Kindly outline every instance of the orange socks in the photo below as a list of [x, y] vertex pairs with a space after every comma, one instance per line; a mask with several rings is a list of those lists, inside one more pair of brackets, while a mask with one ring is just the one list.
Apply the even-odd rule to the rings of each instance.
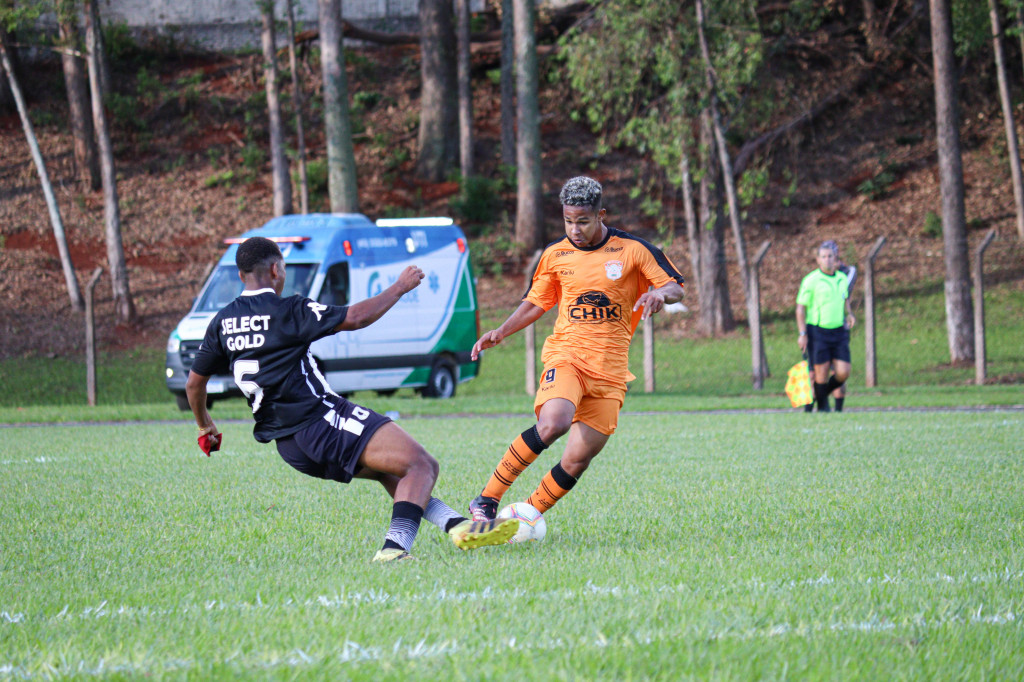
[[571, 490], [576, 483], [578, 479], [568, 474], [558, 463], [544, 476], [540, 484], [533, 494], [527, 499], [527, 503], [533, 506], [542, 513], [547, 512], [554, 504]]
[[541, 439], [535, 425], [518, 436], [511, 444], [481, 493], [483, 496], [490, 497], [500, 500], [504, 494], [516, 479], [539, 455], [547, 447]]

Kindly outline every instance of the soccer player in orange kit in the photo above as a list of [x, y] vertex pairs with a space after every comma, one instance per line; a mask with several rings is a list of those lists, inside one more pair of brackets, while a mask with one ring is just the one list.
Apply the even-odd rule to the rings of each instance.
[[534, 404], [538, 422], [512, 442], [479, 496], [468, 506], [475, 520], [495, 519], [501, 498], [518, 476], [549, 446], [568, 431], [569, 437], [561, 459], [544, 477], [527, 502], [543, 513], [570, 491], [615, 430], [628, 382], [636, 378], [628, 371], [628, 347], [639, 322], [683, 297], [683, 277], [661, 250], [642, 239], [604, 224], [606, 211], [602, 206], [602, 186], [590, 177], [575, 177], [566, 182], [560, 193], [566, 237], [546, 246], [522, 303], [499, 328], [486, 333], [473, 345], [472, 358], [537, 320], [552, 307], [558, 305], [558, 316], [553, 332], [545, 342], [542, 354], [544, 367]]

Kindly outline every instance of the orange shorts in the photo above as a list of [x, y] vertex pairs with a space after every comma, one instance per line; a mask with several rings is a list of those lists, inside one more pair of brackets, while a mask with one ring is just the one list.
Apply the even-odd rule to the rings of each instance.
[[538, 416], [544, 403], [553, 398], [561, 398], [571, 401], [577, 408], [572, 422], [581, 422], [605, 435], [612, 435], [617, 427], [617, 418], [623, 402], [625, 391], [622, 387], [609, 384], [585, 374], [570, 364], [545, 365], [535, 399], [535, 412]]

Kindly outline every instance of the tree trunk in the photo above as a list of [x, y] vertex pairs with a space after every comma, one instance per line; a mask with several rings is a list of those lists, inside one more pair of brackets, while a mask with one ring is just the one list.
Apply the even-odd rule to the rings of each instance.
[[936, 110], [936, 131], [940, 178], [945, 267], [945, 291], [947, 331], [951, 362], [955, 363], [974, 359], [973, 303], [971, 297], [964, 196], [964, 185], [959, 130], [959, 116], [957, 98], [957, 69], [954, 57], [950, 0], [930, 0], [930, 11]]
[[444, 180], [448, 172], [458, 160], [459, 123], [457, 90], [456, 41], [453, 21], [451, 0], [419, 0], [419, 16], [421, 27], [421, 113], [418, 140], [417, 175], [426, 181], [437, 182]]
[[304, 134], [303, 112], [304, 96], [298, 69], [295, 23], [294, 14], [294, 0], [286, 0], [287, 18], [289, 37], [289, 59], [293, 92], [293, 101], [295, 120], [297, 157], [299, 173], [300, 206], [302, 214], [309, 214], [309, 197], [308, 180], [306, 164], [306, 148]]
[[358, 213], [357, 175], [352, 140], [343, 49], [341, 0], [318, 0], [324, 106], [325, 130], [328, 167], [328, 185], [331, 213]]
[[705, 71], [705, 82], [709, 95], [709, 105], [713, 125], [715, 142], [717, 146], [719, 161], [722, 166], [722, 177], [725, 187], [730, 219], [743, 286], [744, 296], [748, 298], [749, 284], [749, 275], [744, 238], [740, 221], [740, 215], [733, 171], [718, 107], [717, 84], [705, 32], [705, 18], [702, 0], [697, 0], [696, 7], [698, 34]]
[[73, 147], [76, 170], [81, 181], [94, 191], [100, 189], [102, 183], [91, 111], [87, 70], [83, 59], [67, 50], [81, 50], [81, 41], [76, 16], [73, 10], [73, 3], [60, 3], [59, 35], [62, 46], [67, 49], [61, 53], [62, 64], [69, 108], [69, 121], [74, 143]]
[[725, 219], [722, 209], [721, 165], [717, 157], [713, 135], [711, 111], [705, 108], [700, 117], [700, 145], [702, 156], [703, 173], [700, 182], [700, 223], [699, 227], [700, 267], [698, 298], [700, 309], [700, 328], [703, 333], [713, 336], [719, 336], [735, 328], [735, 322], [731, 307], [728, 285], [725, 251]]
[[68, 246], [59, 209], [48, 174], [17, 79], [4, 42], [0, 39], [0, 70], [6, 74], [11, 93], [20, 117], [30, 150], [39, 175], [61, 261], [67, 289], [72, 307], [77, 310], [84, 310], [84, 302], [78, 284]]
[[681, 173], [685, 221], [690, 254], [692, 272], [691, 280], [694, 284], [700, 281], [701, 266], [700, 255], [700, 247], [696, 217], [694, 206], [692, 179], [688, 151], [684, 148], [681, 153], [680, 171]]
[[108, 266], [110, 271], [116, 318], [121, 323], [135, 322], [136, 312], [130, 289], [125, 256], [122, 241], [121, 226], [114, 160], [110, 131], [104, 109], [100, 80], [103, 47], [100, 21], [96, 0], [84, 0], [89, 77], [94, 125], [96, 129], [104, 199], [105, 227]]
[[1014, 119], [1012, 103], [1008, 80], [1003, 34], [997, 0], [989, 0], [989, 5], [999, 92], [1004, 119], [1016, 211], [1018, 238], [1024, 242], [1024, 180], [1023, 182], [1018, 140]]
[[539, 247], [542, 242], [541, 199], [541, 161], [538, 86], [538, 69], [535, 30], [535, 0], [514, 0], [515, 62], [517, 66], [516, 82], [517, 142], [517, 209], [515, 228], [515, 240], [531, 250]]
[[276, 32], [274, 12], [274, 0], [260, 0], [261, 24], [261, 42], [263, 54], [263, 65], [268, 111], [268, 122], [272, 171], [272, 186], [274, 211], [275, 217], [293, 213], [289, 166], [284, 144], [285, 134], [281, 111], [280, 94], [278, 79], [279, 75], [276, 54]]
[[463, 179], [469, 178], [473, 173], [473, 132], [470, 48], [470, 0], [455, 0], [458, 54], [457, 59], [458, 107], [459, 132], [460, 168]]
[[501, 0], [501, 49], [500, 82], [501, 104], [500, 108], [501, 146], [501, 162], [507, 166], [514, 166], [516, 162], [516, 131], [515, 122], [516, 118], [515, 97], [515, 49], [513, 0]]

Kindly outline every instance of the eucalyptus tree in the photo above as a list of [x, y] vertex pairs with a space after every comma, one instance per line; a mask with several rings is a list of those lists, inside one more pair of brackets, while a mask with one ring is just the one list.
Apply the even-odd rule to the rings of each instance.
[[457, 89], [456, 41], [452, 0], [419, 0], [421, 71], [420, 117], [418, 139], [417, 175], [423, 179], [434, 182], [443, 180], [458, 160], [459, 127]]
[[473, 175], [473, 131], [470, 34], [470, 0], [455, 0], [457, 45], [457, 75], [460, 169], [464, 181]]
[[348, 92], [343, 50], [342, 9], [341, 0], [318, 0], [318, 16], [321, 56], [321, 67], [323, 87], [323, 99], [328, 170], [328, 189], [331, 213], [358, 212], [357, 175], [351, 131], [351, 124], [348, 101]]
[[930, 0], [930, 19], [933, 63], [936, 128], [940, 182], [945, 270], [945, 299], [947, 334], [951, 362], [974, 360], [974, 326], [966, 226], [964, 182], [959, 128], [960, 122], [957, 81], [958, 73], [954, 50], [953, 27], [950, 0]]
[[57, 0], [56, 9], [62, 66], [67, 97], [70, 128], [73, 139], [73, 149], [76, 169], [81, 180], [93, 190], [99, 190], [102, 185], [98, 153], [93, 126], [87, 69], [84, 57], [84, 45], [79, 24], [79, 3], [74, 0]]
[[96, 131], [100, 162], [104, 205], [106, 246], [116, 317], [119, 322], [135, 322], [136, 310], [130, 288], [121, 230], [121, 220], [112, 142], [109, 124], [103, 104], [103, 66], [105, 62], [100, 17], [96, 0], [84, 0], [85, 29], [89, 78], [93, 119]]
[[276, 53], [275, 0], [258, 0], [258, 6], [261, 17], [261, 40], [265, 86], [267, 100], [271, 163], [272, 167], [272, 187], [274, 215], [279, 216], [293, 213], [291, 184], [288, 161], [285, 149], [285, 134], [280, 99], [279, 74]]
[[543, 240], [541, 213], [541, 152], [539, 116], [538, 69], [535, 28], [536, 20], [536, 0], [513, 0], [516, 76], [516, 113], [517, 133], [516, 144], [517, 206], [515, 226], [515, 240], [531, 249], [539, 247]]

